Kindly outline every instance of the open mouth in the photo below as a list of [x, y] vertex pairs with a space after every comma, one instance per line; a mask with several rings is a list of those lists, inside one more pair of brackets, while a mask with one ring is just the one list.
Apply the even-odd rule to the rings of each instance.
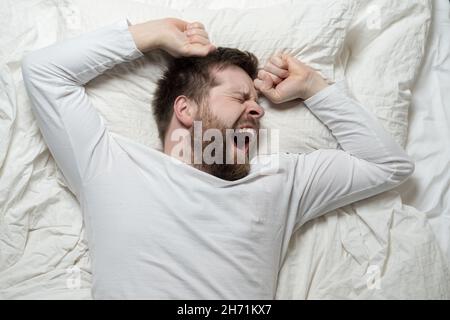
[[249, 143], [250, 139], [248, 137], [244, 137], [244, 143], [240, 143], [240, 142], [237, 136], [234, 137], [234, 142], [235, 148], [242, 150], [246, 152], [248, 152], [249, 147]]
[[236, 130], [235, 130], [233, 138], [235, 148], [243, 151], [246, 153], [248, 152], [250, 144], [256, 136], [256, 130], [252, 128], [241, 128]]

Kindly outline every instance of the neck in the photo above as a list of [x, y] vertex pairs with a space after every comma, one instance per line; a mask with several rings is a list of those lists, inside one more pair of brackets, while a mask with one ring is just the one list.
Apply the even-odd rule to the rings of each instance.
[[188, 130], [182, 130], [186, 132], [179, 135], [171, 136], [172, 137], [166, 136], [164, 140], [163, 152], [166, 154], [190, 165], [192, 164], [193, 155], [191, 143], [190, 135]]

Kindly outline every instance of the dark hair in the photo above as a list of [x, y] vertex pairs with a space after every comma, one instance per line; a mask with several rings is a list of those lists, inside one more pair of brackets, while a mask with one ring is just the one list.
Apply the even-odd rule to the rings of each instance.
[[173, 105], [176, 98], [181, 95], [184, 95], [199, 105], [202, 105], [207, 97], [210, 89], [216, 85], [211, 71], [215, 68], [222, 70], [229, 66], [237, 66], [241, 68], [254, 80], [257, 76], [258, 60], [255, 55], [247, 51], [243, 51], [233, 48], [219, 47], [213, 52], [204, 57], [183, 57], [170, 60], [169, 64], [167, 69], [157, 83], [157, 88], [152, 102], [154, 115], [156, 120], [160, 139], [164, 142], [165, 135], [173, 114]]

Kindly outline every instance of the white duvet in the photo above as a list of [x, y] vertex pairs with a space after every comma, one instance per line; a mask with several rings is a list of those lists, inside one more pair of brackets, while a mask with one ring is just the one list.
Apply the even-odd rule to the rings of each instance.
[[[0, 1], [0, 158], [0, 298], [90, 299], [90, 273], [88, 250], [78, 203], [67, 187], [44, 143], [31, 113], [20, 72], [20, 63], [25, 52], [45, 46], [72, 35], [95, 27], [91, 20], [98, 14], [106, 22], [125, 8], [131, 14], [153, 4], [149, 14], [178, 14], [194, 18], [201, 13], [217, 29], [222, 21], [238, 21], [241, 13], [250, 20], [255, 11], [241, 11], [250, 8], [261, 8], [258, 13], [286, 11], [275, 1], [146, 1], [124, 1], [126, 8], [119, 5], [106, 13], [100, 13], [101, 7], [84, 0], [64, 1], [55, 4], [40, 0], [26, 2]], [[391, 191], [337, 210], [302, 227], [294, 236], [279, 278], [277, 299], [356, 298], [401, 298], [450, 299], [450, 274], [446, 258], [442, 255], [424, 215], [411, 207], [403, 205], [399, 194]], [[347, 78], [354, 95], [377, 115], [385, 126], [401, 143], [405, 143], [411, 90], [423, 55], [430, 15], [430, 3], [424, 0], [404, 1], [315, 1], [323, 6], [306, 9], [296, 2], [299, 20], [282, 18], [286, 22], [278, 27], [282, 30], [291, 20], [303, 27], [306, 20], [324, 25], [336, 18], [328, 27], [333, 44], [326, 38], [311, 38], [302, 48], [288, 34], [275, 44], [284, 47], [315, 66], [330, 79]], [[147, 74], [153, 61], [144, 59], [131, 66], [119, 68], [94, 81], [88, 89], [94, 104], [105, 117], [113, 130], [157, 148], [151, 116], [145, 107], [150, 99], [141, 95], [151, 88], [144, 85], [157, 79], [158, 73]], [[305, 111], [289, 114], [302, 124], [299, 130], [285, 135], [282, 151], [309, 151], [321, 147], [336, 147], [333, 137]], [[284, 113], [271, 110], [267, 104], [269, 118], [267, 125], [293, 127]], [[126, 114], [110, 104], [112, 98], [123, 106], [135, 101]], [[258, 41], [252, 47], [263, 61], [265, 57]], [[245, 38], [236, 38], [239, 45], [253, 45]], [[234, 11], [215, 11], [225, 6], [235, 6]], [[225, 42], [227, 37], [217, 33], [217, 41]], [[332, 60], [323, 59], [317, 52], [324, 54]], [[229, 34], [236, 32], [233, 28], [230, 22]], [[223, 12], [234, 13], [227, 18]], [[287, 6], [295, 1], [284, 1]], [[204, 6], [196, 12], [195, 6]]]

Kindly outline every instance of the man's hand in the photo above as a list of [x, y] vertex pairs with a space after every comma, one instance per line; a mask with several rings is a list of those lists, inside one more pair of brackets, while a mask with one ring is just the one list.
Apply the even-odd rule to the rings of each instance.
[[329, 85], [327, 81], [320, 76], [320, 74], [297, 59], [288, 54], [279, 54], [271, 57], [264, 67], [258, 73], [258, 78], [254, 80], [255, 88], [265, 95], [268, 99], [277, 104], [299, 98], [305, 100], [311, 97]]
[[148, 22], [131, 26], [129, 28], [138, 49], [144, 53], [157, 48], [165, 50], [174, 57], [189, 56], [205, 56], [216, 49], [215, 46], [210, 43], [208, 35], [203, 24], [196, 22], [191, 23], [175, 18], [164, 18], [164, 19], [148, 21]]

